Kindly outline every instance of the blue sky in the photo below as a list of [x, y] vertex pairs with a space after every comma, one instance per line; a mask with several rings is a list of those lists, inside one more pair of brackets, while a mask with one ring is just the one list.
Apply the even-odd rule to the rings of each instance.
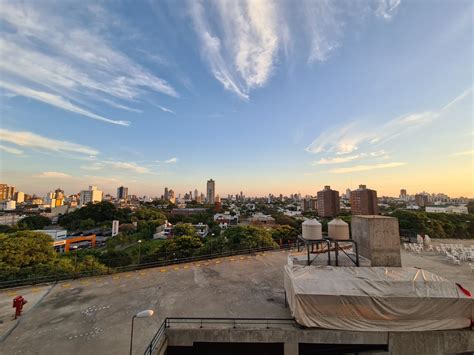
[[473, 196], [473, 26], [471, 1], [302, 1], [297, 3], [290, 1], [149, 1], [54, 2], [42, 1], [1, 1], [0, 20], [1, 180], [24, 191], [42, 194], [59, 186], [72, 194], [94, 183], [108, 193], [125, 183], [134, 194], [161, 195], [164, 185], [183, 193], [192, 189], [204, 190], [207, 178], [215, 178], [220, 196], [243, 191], [249, 195], [299, 192], [312, 195], [327, 183], [340, 190], [363, 183], [384, 194], [397, 195], [400, 188], [407, 188], [409, 193], [426, 191]]

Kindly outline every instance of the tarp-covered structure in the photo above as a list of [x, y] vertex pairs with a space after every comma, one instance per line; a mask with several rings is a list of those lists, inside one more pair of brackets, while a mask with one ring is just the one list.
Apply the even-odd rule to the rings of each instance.
[[284, 279], [286, 296], [293, 316], [301, 326], [331, 329], [367, 331], [421, 331], [459, 329], [471, 326], [473, 299], [455, 283], [440, 276], [418, 268], [392, 267], [342, 267], [286, 265]]

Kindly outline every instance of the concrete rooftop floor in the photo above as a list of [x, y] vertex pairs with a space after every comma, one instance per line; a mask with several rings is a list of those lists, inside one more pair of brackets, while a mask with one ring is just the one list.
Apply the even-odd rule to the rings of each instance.
[[[129, 345], [131, 316], [141, 310], [154, 308], [155, 314], [152, 318], [135, 319], [134, 353], [141, 354], [165, 317], [235, 317], [290, 318], [290, 311], [284, 305], [283, 268], [287, 261], [289, 251], [278, 251], [250, 256], [238, 256], [191, 264], [185, 264], [71, 281], [48, 285], [0, 291], [0, 338], [5, 337], [0, 344], [0, 354], [118, 354], [127, 352]], [[474, 275], [467, 264], [456, 266], [442, 260], [441, 256], [429, 253], [418, 256], [402, 250], [402, 266], [416, 266], [441, 275], [462, 284], [474, 292]], [[31, 302], [26, 305], [25, 313], [17, 324], [12, 319], [11, 299], [17, 294], [22, 294]]]

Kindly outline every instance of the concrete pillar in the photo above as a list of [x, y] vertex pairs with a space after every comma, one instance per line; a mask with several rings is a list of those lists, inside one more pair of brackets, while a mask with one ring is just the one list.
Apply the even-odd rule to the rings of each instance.
[[284, 355], [299, 355], [299, 347], [297, 342], [285, 342], [284, 345]]

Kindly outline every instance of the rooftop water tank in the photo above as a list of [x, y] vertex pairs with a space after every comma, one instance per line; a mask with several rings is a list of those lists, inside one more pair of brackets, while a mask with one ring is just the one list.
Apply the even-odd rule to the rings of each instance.
[[302, 235], [304, 239], [309, 240], [318, 240], [323, 239], [322, 232], [322, 225], [315, 219], [309, 219], [302, 223]]
[[328, 223], [328, 237], [337, 240], [349, 240], [350, 238], [349, 229], [349, 225], [341, 219], [337, 218], [334, 219]]

